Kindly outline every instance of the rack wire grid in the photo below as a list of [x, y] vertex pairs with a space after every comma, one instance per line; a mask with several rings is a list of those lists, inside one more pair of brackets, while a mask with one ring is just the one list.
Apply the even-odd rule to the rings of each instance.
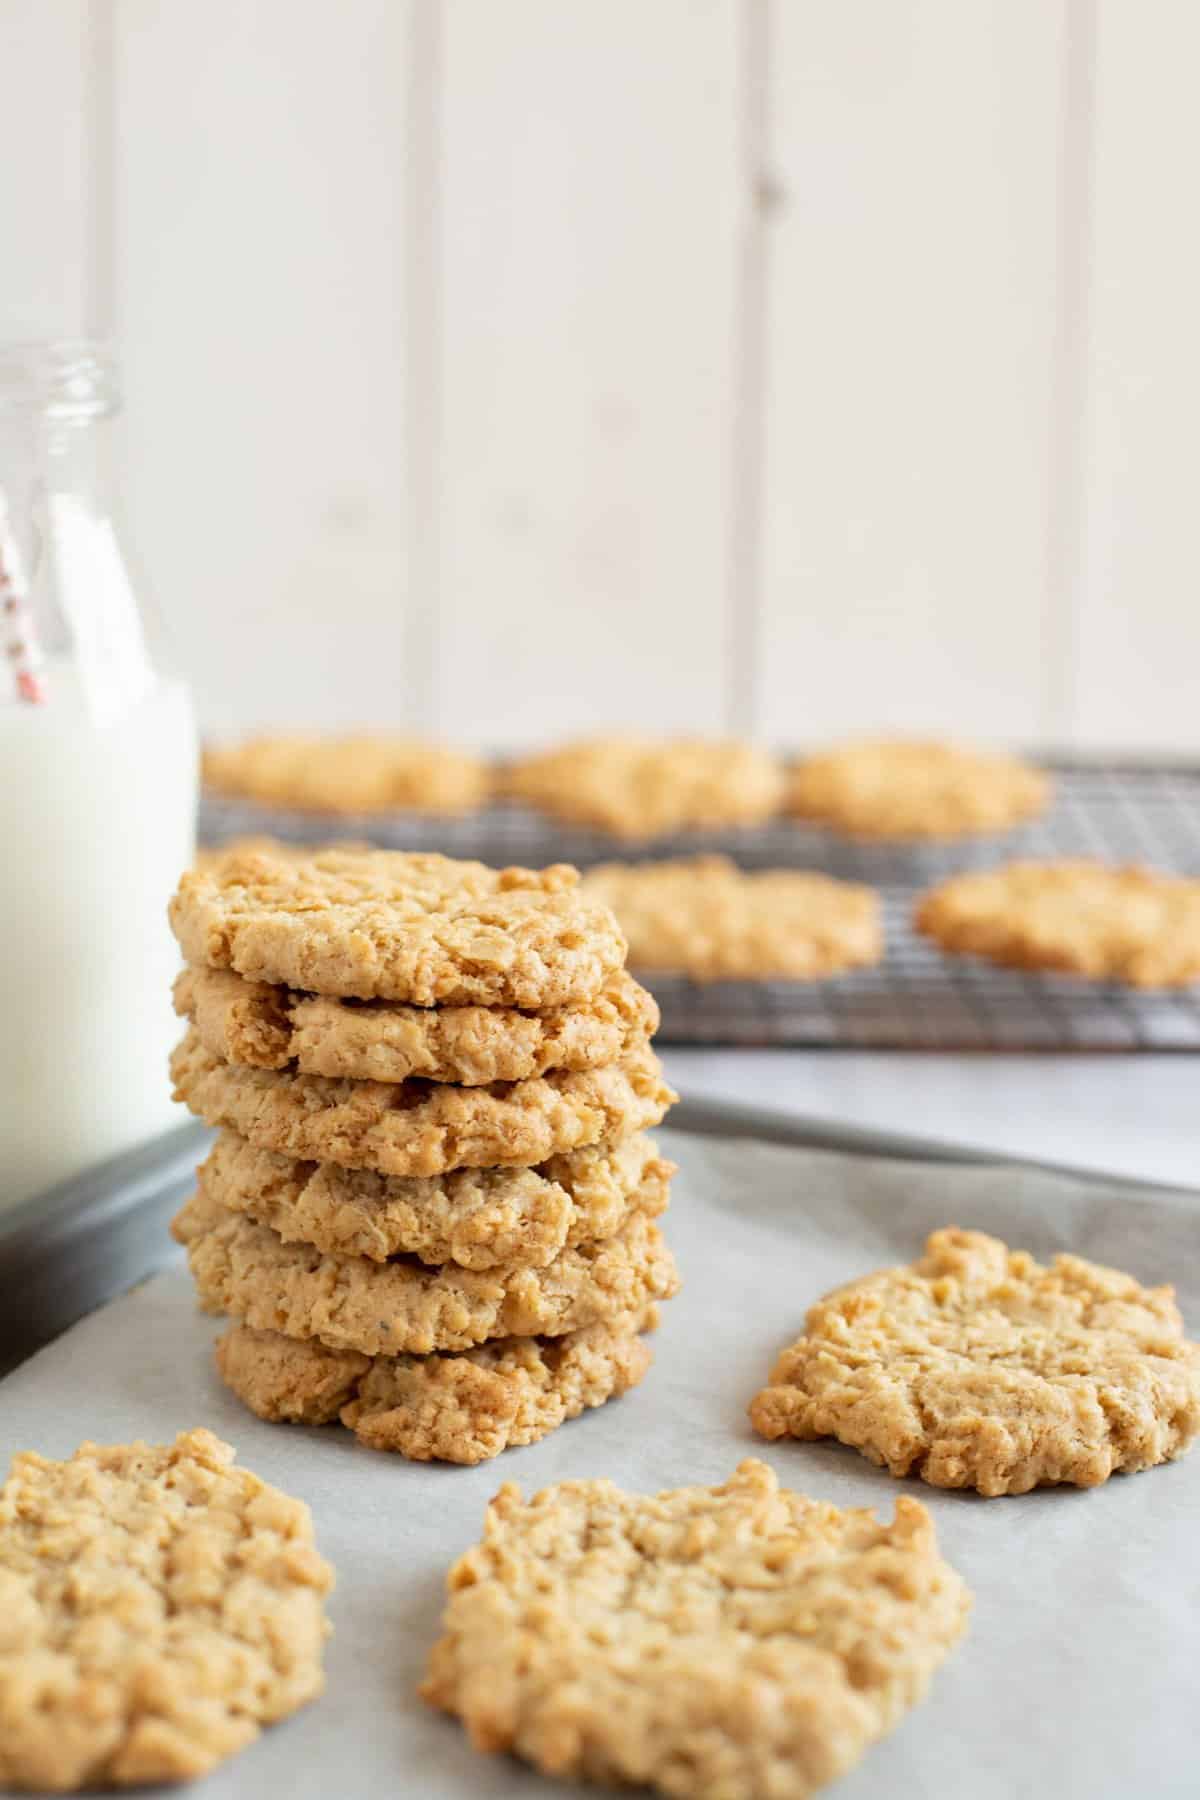
[[721, 851], [747, 868], [805, 868], [868, 883], [881, 893], [888, 948], [877, 968], [813, 982], [767, 980], [700, 984], [673, 975], [648, 977], [664, 1016], [659, 1041], [678, 1044], [951, 1049], [1200, 1050], [1200, 987], [1151, 992], [1073, 978], [998, 969], [973, 958], [945, 955], [911, 929], [912, 907], [924, 889], [960, 870], [1021, 858], [1091, 857], [1114, 863], [1141, 863], [1179, 874], [1200, 875], [1200, 768], [1045, 761], [1055, 780], [1053, 805], [1044, 818], [1001, 837], [922, 846], [855, 842], [785, 818], [757, 827], [693, 833], [629, 847], [602, 833], [557, 824], [519, 805], [500, 804], [463, 818], [445, 819], [406, 814], [347, 817], [281, 811], [206, 793], [201, 808], [200, 841], [215, 845], [235, 837], [266, 835], [290, 842], [367, 841], [383, 847], [440, 851], [496, 864], [641, 860]]

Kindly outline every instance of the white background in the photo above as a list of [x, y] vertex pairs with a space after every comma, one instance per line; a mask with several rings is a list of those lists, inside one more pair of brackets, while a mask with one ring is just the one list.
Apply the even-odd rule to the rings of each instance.
[[0, 326], [113, 333], [127, 376], [121, 462], [130, 530], [213, 729], [275, 723], [410, 723], [497, 747], [606, 723], [750, 729], [784, 743], [869, 727], [935, 727], [1017, 742], [1200, 750], [1192, 676], [1200, 582], [1194, 438], [1200, 409], [1200, 243], [1195, 224], [1200, 6], [1181, 0], [366, 0], [0, 0]]

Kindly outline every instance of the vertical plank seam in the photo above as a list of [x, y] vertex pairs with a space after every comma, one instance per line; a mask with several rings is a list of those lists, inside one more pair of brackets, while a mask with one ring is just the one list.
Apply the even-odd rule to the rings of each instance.
[[770, 150], [770, 0], [739, 0], [738, 170], [738, 228], [729, 460], [729, 540], [725, 629], [727, 729], [752, 735], [759, 725], [763, 602], [766, 313], [768, 213], [772, 192], [768, 169]]
[[[117, 289], [118, 226], [116, 180], [116, 53], [118, 0], [87, 0], [82, 35], [84, 114], [82, 137], [83, 168], [81, 189], [85, 211], [83, 272], [79, 311], [82, 333], [118, 351]], [[118, 418], [115, 432], [104, 432], [96, 445], [100, 477], [122, 515], [127, 510], [129, 485], [121, 423]], [[118, 365], [117, 382], [119, 395], [123, 372]]]
[[1058, 200], [1057, 283], [1051, 370], [1050, 440], [1048, 478], [1045, 619], [1045, 677], [1043, 685], [1041, 729], [1044, 742], [1052, 748], [1073, 742], [1078, 722], [1078, 662], [1085, 597], [1083, 561], [1085, 446], [1090, 414], [1087, 349], [1092, 278], [1097, 0], [1065, 0]]
[[85, 117], [82, 141], [84, 160], [81, 187], [86, 212], [83, 283], [80, 311], [83, 333], [104, 340], [112, 339], [116, 328], [115, 307], [116, 285], [115, 110], [115, 0], [88, 0], [82, 42]]
[[403, 693], [406, 716], [412, 725], [429, 731], [441, 726], [440, 641], [438, 626], [441, 569], [442, 377], [443, 336], [441, 322], [443, 260], [441, 99], [442, 67], [441, 0], [411, 0], [408, 33], [406, 132], [409, 152], [403, 189], [405, 391], [404, 472], [407, 524], [407, 578]]

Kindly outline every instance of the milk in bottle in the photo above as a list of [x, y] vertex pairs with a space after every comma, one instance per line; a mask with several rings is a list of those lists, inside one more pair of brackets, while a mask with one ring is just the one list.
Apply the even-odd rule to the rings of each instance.
[[166, 1058], [175, 1028], [168, 995], [178, 956], [165, 921], [168, 896], [192, 854], [196, 780], [195, 731], [187, 689], [163, 669], [117, 544], [103, 488], [103, 422], [113, 411], [111, 368], [94, 345], [57, 345], [0, 350], [0, 622], [7, 659], [0, 674], [0, 1206], [14, 1203], [171, 1124]]

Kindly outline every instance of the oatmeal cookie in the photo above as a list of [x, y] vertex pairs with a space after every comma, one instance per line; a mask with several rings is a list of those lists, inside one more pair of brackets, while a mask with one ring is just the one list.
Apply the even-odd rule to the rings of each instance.
[[21, 1452], [0, 1492], [0, 1786], [28, 1791], [65, 1791], [186, 1780], [202, 1775], [258, 1737], [261, 1726], [291, 1714], [323, 1691], [324, 1598], [334, 1583], [331, 1568], [315, 1551], [309, 1508], [234, 1465], [234, 1451], [206, 1430], [192, 1430], [165, 1446], [84, 1444], [65, 1462]]
[[331, 1348], [357, 1350], [372, 1357], [466, 1349], [497, 1336], [557, 1336], [589, 1324], [643, 1311], [654, 1300], [669, 1298], [678, 1288], [678, 1272], [661, 1234], [644, 1214], [636, 1214], [615, 1238], [565, 1250], [543, 1269], [515, 1266], [475, 1272], [453, 1265], [435, 1269], [403, 1259], [382, 1265], [354, 1256], [335, 1256], [306, 1245], [285, 1243], [267, 1227], [228, 1211], [198, 1192], [175, 1217], [172, 1232], [185, 1247], [200, 1299], [207, 1310], [227, 1313], [258, 1329], [274, 1330], [295, 1338], [317, 1338]]
[[781, 870], [745, 872], [723, 856], [703, 856], [660, 862], [598, 865], [584, 877], [583, 891], [612, 908], [627, 939], [631, 965], [642, 970], [683, 975], [700, 982], [772, 978], [810, 980], [877, 963], [883, 955], [884, 943], [878, 896], [869, 888], [814, 873]]
[[[295, 857], [312, 854], [312, 847], [295, 846], [263, 833], [233, 837], [218, 844], [197, 844], [192, 867], [199, 869], [210, 869], [228, 856], [262, 855], [288, 857]], [[338, 848], [366, 849], [366, 845], [338, 845]]]
[[858, 741], [805, 759], [790, 772], [785, 806], [792, 815], [819, 823], [848, 836], [867, 839], [943, 840], [1003, 831], [1042, 814], [1050, 803], [1051, 785], [1047, 775], [1013, 757], [936, 742], [897, 740]]
[[653, 1034], [659, 1023], [658, 1008], [650, 995], [625, 970], [617, 971], [594, 999], [575, 1007], [526, 1012], [511, 1008], [474, 1006], [422, 1007], [387, 1001], [360, 1002], [301, 993], [220, 970], [185, 967], [173, 986], [176, 1012], [192, 1021], [202, 1044], [223, 1061], [276, 1070], [289, 1068], [326, 1077], [397, 1082], [413, 1077], [471, 1086], [524, 1079], [558, 1069], [582, 1070], [611, 1064]]
[[322, 737], [298, 733], [255, 736], [238, 745], [205, 747], [202, 760], [203, 784], [218, 793], [251, 799], [266, 806], [340, 814], [356, 814], [397, 810], [430, 814], [464, 814], [477, 810], [486, 798], [490, 776], [478, 758], [430, 741], [393, 735]]
[[367, 1446], [418, 1461], [438, 1460], [473, 1466], [510, 1448], [535, 1443], [565, 1422], [639, 1385], [653, 1358], [640, 1334], [657, 1326], [657, 1308], [651, 1307], [641, 1316], [593, 1324], [555, 1338], [513, 1337], [494, 1340], [459, 1354], [437, 1353], [426, 1356], [368, 1357], [356, 1351], [331, 1350], [315, 1339], [296, 1340], [244, 1325], [232, 1325], [216, 1346], [216, 1360], [223, 1382], [261, 1419], [311, 1425], [341, 1422]]
[[628, 840], [644, 839], [688, 829], [758, 823], [778, 809], [784, 780], [775, 759], [747, 743], [686, 739], [663, 741], [629, 735], [586, 740], [522, 760], [505, 772], [505, 791], [556, 818], [601, 829]]
[[231, 1129], [257, 1146], [305, 1160], [329, 1162], [401, 1176], [433, 1176], [461, 1167], [535, 1166], [564, 1151], [633, 1134], [659, 1122], [677, 1097], [664, 1083], [658, 1059], [648, 1046], [606, 1069], [555, 1073], [519, 1082], [467, 1088], [415, 1080], [399, 1083], [341, 1081], [220, 1063], [190, 1030], [170, 1058], [175, 1096], [210, 1125]]
[[563, 1248], [615, 1235], [637, 1211], [654, 1218], [666, 1209], [675, 1165], [657, 1156], [653, 1141], [643, 1134], [562, 1154], [535, 1168], [468, 1169], [423, 1179], [394, 1177], [328, 1163], [303, 1162], [258, 1148], [226, 1130], [197, 1172], [201, 1192], [227, 1210], [245, 1213], [289, 1242], [305, 1242], [325, 1251], [383, 1262], [398, 1254], [416, 1255], [422, 1262], [485, 1269], [503, 1265], [545, 1267]]
[[1064, 972], [1148, 989], [1184, 986], [1200, 978], [1200, 881], [1171, 877], [1137, 867], [1112, 867], [1085, 859], [1050, 863], [1016, 863], [954, 877], [924, 895], [915, 912], [916, 928], [948, 952], [975, 954], [1001, 966]]
[[434, 854], [326, 849], [305, 857], [236, 853], [184, 874], [169, 907], [171, 924], [187, 961], [307, 992], [350, 998], [400, 1000], [421, 1006], [477, 1004], [535, 1009], [580, 1004], [594, 999], [624, 962], [625, 944], [610, 913], [580, 897], [577, 872], [563, 864], [540, 871], [513, 868], [499, 870]]
[[809, 1311], [804, 1335], [782, 1352], [767, 1387], [752, 1401], [750, 1419], [766, 1439], [835, 1437], [899, 1477], [914, 1473], [938, 1488], [973, 1488], [988, 1496], [1021, 1493], [1046, 1484], [1098, 1485], [1117, 1471], [1140, 1471], [1183, 1454], [1200, 1429], [1200, 1347], [1186, 1340], [1170, 1287], [1144, 1288], [1127, 1275], [1061, 1253], [1048, 1268], [985, 1234], [949, 1228], [932, 1233], [918, 1263], [871, 1274], [830, 1293]]
[[971, 1596], [937, 1551], [933, 1522], [922, 1504], [901, 1496], [889, 1525], [864, 1509], [846, 1511], [781, 1489], [768, 1466], [748, 1459], [725, 1484], [632, 1496], [606, 1480], [562, 1482], [526, 1499], [507, 1482], [489, 1505], [482, 1541], [458, 1560], [448, 1578], [449, 1600], [421, 1694], [428, 1702], [461, 1718], [477, 1751], [517, 1753], [547, 1775], [645, 1787], [690, 1800], [800, 1800], [844, 1773], [922, 1697], [933, 1673], [965, 1628]]

